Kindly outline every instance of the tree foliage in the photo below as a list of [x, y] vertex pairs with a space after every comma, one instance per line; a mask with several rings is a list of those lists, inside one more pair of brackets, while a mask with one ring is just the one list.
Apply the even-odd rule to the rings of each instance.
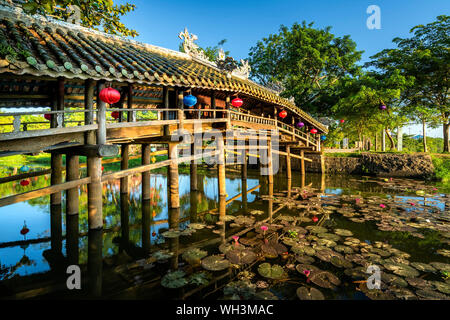
[[29, 0], [21, 1], [13, 0], [17, 3], [23, 3], [22, 6], [25, 11], [32, 14], [38, 13], [44, 15], [49, 15], [58, 17], [66, 20], [74, 13], [66, 9], [71, 5], [75, 5], [80, 8], [81, 18], [81, 25], [98, 30], [100, 27], [107, 33], [116, 35], [137, 37], [138, 31], [128, 28], [120, 21], [121, 17], [135, 10], [136, 5], [128, 3], [118, 5], [114, 4], [113, 0]]
[[392, 41], [398, 46], [394, 49], [386, 49], [372, 57], [373, 61], [369, 65], [377, 68], [381, 74], [387, 76], [395, 72], [399, 72], [405, 76], [414, 78], [415, 84], [403, 92], [406, 107], [404, 111], [417, 117], [424, 121], [437, 121], [444, 126], [444, 150], [449, 152], [449, 139], [448, 132], [450, 124], [450, 105], [448, 99], [450, 83], [450, 16], [437, 16], [437, 20], [426, 25], [419, 25], [411, 29], [412, 37], [408, 38], [396, 38]]
[[284, 90], [281, 95], [285, 97], [294, 97], [297, 105], [301, 106], [305, 110], [315, 115], [325, 116], [330, 115], [330, 108], [339, 97], [339, 93], [335, 90], [339, 83], [344, 77], [356, 75], [360, 69], [357, 64], [361, 57], [362, 52], [356, 50], [356, 45], [349, 36], [337, 37], [330, 33], [331, 27], [320, 29], [313, 28], [313, 24], [304, 22], [300, 24], [295, 22], [291, 28], [282, 25], [278, 34], [272, 34], [258, 42], [255, 47], [251, 48], [249, 61], [252, 68], [252, 78], [264, 85], [274, 82], [282, 83]]

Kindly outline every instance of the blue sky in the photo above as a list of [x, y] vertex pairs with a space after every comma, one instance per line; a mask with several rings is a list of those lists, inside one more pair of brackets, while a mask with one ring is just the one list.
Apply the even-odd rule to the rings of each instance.
[[[127, 0], [137, 5], [137, 9], [123, 18], [123, 23], [141, 33], [135, 40], [176, 50], [180, 42], [178, 35], [185, 27], [200, 38], [197, 42], [200, 46], [212, 46], [222, 39], [228, 39], [223, 49], [228, 50], [235, 59], [247, 58], [251, 48], [257, 41], [270, 34], [278, 31], [281, 24], [288, 26], [300, 21], [315, 22], [316, 27], [332, 26], [331, 32], [338, 36], [349, 35], [357, 44], [358, 50], [364, 50], [363, 61], [368, 61], [370, 56], [385, 48], [392, 47], [392, 38], [397, 37], [407, 37], [411, 28], [416, 25], [432, 22], [438, 15], [445, 14], [450, 15], [450, 0], [375, 0], [371, 1], [359, 0], [324, 0], [320, 1], [284, 0], [258, 0], [198, 1]], [[381, 30], [369, 30], [366, 25], [366, 21], [369, 16], [366, 12], [368, 5], [378, 5], [381, 10]], [[442, 136], [442, 129], [430, 130], [429, 134], [433, 136]], [[410, 131], [419, 132], [418, 126]], [[121, 0], [117, 3], [127, 2]], [[404, 131], [409, 132], [408, 128]]]

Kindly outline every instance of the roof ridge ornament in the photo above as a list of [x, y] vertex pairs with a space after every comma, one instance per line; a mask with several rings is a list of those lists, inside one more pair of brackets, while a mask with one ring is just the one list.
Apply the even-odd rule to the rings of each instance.
[[183, 39], [183, 50], [188, 54], [194, 58], [208, 62], [210, 62], [203, 50], [200, 49], [200, 48], [194, 41], [198, 40], [198, 36], [194, 34], [188, 32], [188, 29], [185, 27], [184, 31], [180, 32], [178, 36], [182, 41]]
[[241, 62], [241, 66], [238, 66], [232, 73], [233, 75], [243, 79], [248, 79], [250, 74], [251, 68], [249, 64], [248, 60], [245, 60], [241, 59], [240, 62]]

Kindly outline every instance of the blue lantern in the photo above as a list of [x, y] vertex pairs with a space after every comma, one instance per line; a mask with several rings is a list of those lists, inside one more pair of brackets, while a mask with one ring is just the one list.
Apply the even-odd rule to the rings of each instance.
[[322, 141], [324, 141], [328, 138], [324, 135], [322, 135], [321, 138]]
[[25, 165], [21, 167], [20, 170], [22, 173], [25, 173], [29, 171], [31, 169], [26, 165]]
[[194, 106], [197, 102], [197, 98], [194, 96], [190, 94], [190, 95], [185, 96], [183, 100], [185, 106], [190, 107]]

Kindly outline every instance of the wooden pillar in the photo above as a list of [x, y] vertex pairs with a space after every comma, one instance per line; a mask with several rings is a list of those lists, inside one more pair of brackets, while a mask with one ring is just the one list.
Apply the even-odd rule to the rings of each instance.
[[272, 147], [272, 143], [271, 139], [268, 139], [267, 144], [268, 148], [267, 151], [268, 149], [267, 155], [268, 153], [268, 182], [269, 184], [273, 184], [274, 183], [273, 172], [273, 162]]
[[177, 105], [178, 113], [178, 128], [179, 130], [183, 130], [184, 126], [184, 101], [183, 103], [184, 96], [184, 92], [180, 90], [181, 91], [178, 91]]
[[382, 150], [380, 151], [385, 152], [386, 150], [386, 133], [384, 129], [382, 131], [382, 148], [381, 148]]
[[[66, 249], [68, 260], [70, 265], [78, 264], [78, 260], [79, 224], [78, 218], [79, 210], [79, 187], [75, 187], [67, 190], [66, 197], [66, 233], [67, 237], [66, 242]], [[67, 154], [66, 157], [66, 167], [67, 181], [79, 180], [79, 156]]]
[[219, 197], [225, 197], [227, 196], [226, 189], [226, 177], [225, 156], [225, 151], [224, 142], [222, 138], [217, 139], [217, 148], [219, 152], [218, 161], [217, 168], [218, 166], [218, 179]]
[[[89, 110], [90, 111], [85, 113], [85, 125], [89, 125], [94, 124], [94, 113], [93, 106], [95, 86], [95, 81], [89, 79], [85, 81], [85, 96], [84, 100], [85, 106], [85, 110]], [[95, 144], [95, 131], [90, 131], [85, 134], [85, 143], [88, 144]]]
[[88, 175], [91, 179], [91, 182], [88, 186], [88, 217], [89, 229], [103, 229], [103, 219], [102, 208], [103, 204], [102, 195], [102, 185], [101, 181], [102, 173], [101, 166], [102, 168], [101, 158], [97, 157], [87, 157], [87, 169]]
[[[163, 92], [164, 106], [163, 104], [164, 109], [168, 109], [170, 108], [169, 97], [169, 90], [167, 86], [163, 87]], [[169, 136], [170, 134], [169, 129], [169, 125], [164, 125], [163, 130], [163, 135], [165, 136]], [[169, 120], [169, 111], [167, 110], [163, 112], [163, 119], [165, 120]]]
[[[198, 189], [198, 182], [197, 169], [197, 165], [195, 160], [191, 160], [190, 169], [190, 187], [191, 191], [197, 191]], [[191, 154], [193, 157], [196, 153], [196, 145], [195, 140], [193, 144], [191, 144]]]
[[304, 154], [304, 150], [302, 150], [300, 151], [301, 161], [301, 175], [304, 176], [305, 174], [305, 165]]
[[151, 200], [149, 199], [143, 199], [142, 202], [142, 247], [145, 254], [147, 254], [150, 252], [151, 242], [151, 234], [150, 230], [151, 222]]
[[230, 114], [231, 109], [230, 108], [231, 106], [230, 99], [231, 101], [230, 96], [227, 96], [226, 98], [226, 102], [227, 118], [226, 128], [227, 130], [231, 129], [231, 112]]
[[103, 259], [102, 255], [103, 243], [103, 231], [100, 229], [96, 230], [91, 228], [88, 233], [88, 280], [88, 287], [89, 293], [91, 297], [96, 298], [101, 297], [102, 293], [102, 275]]
[[[128, 88], [128, 90], [127, 109], [132, 110], [133, 108], [133, 85], [131, 84], [129, 84], [127, 90]], [[128, 111], [128, 122], [135, 122], [136, 120], [136, 115], [134, 111]]]
[[211, 109], [215, 110], [213, 112], [213, 118], [216, 119], [217, 117], [216, 109], [217, 109], [216, 103], [216, 99], [215, 92], [213, 92], [211, 98]]
[[287, 179], [290, 180], [292, 179], [291, 164], [290, 147], [288, 144], [286, 147], [286, 152], [287, 154], [286, 159], [286, 163]]
[[[121, 145], [121, 170], [125, 170], [129, 168], [129, 144], [125, 144]], [[121, 194], [128, 194], [129, 192], [129, 178], [127, 175], [126, 177], [122, 177], [120, 180], [120, 190]]]
[[[124, 193], [121, 193], [120, 198], [121, 220], [120, 224], [121, 232], [122, 243], [126, 245], [129, 241], [129, 195]], [[118, 249], [121, 251], [123, 250], [123, 246], [122, 246]]]
[[105, 86], [104, 81], [101, 81], [97, 83], [97, 121], [98, 125], [97, 136], [97, 144], [101, 145], [106, 144], [106, 103], [101, 100], [99, 96], [100, 91], [105, 88]]
[[168, 143], [168, 151], [169, 159], [174, 161], [170, 163], [168, 172], [169, 174], [168, 181], [169, 201], [169, 209], [176, 209], [180, 208], [179, 189], [178, 163], [176, 161], [178, 157], [178, 148], [177, 143]]
[[245, 140], [244, 143], [244, 148], [242, 151], [243, 155], [242, 156], [242, 160], [243, 162], [241, 166], [241, 174], [242, 180], [247, 180], [248, 164], [247, 160], [248, 154], [247, 146], [245, 144]]
[[[142, 173], [142, 199], [145, 200], [150, 200], [150, 171], [146, 171]], [[142, 147], [142, 165], [146, 165], [150, 164], [151, 158], [151, 151], [150, 144], [143, 144]]]

